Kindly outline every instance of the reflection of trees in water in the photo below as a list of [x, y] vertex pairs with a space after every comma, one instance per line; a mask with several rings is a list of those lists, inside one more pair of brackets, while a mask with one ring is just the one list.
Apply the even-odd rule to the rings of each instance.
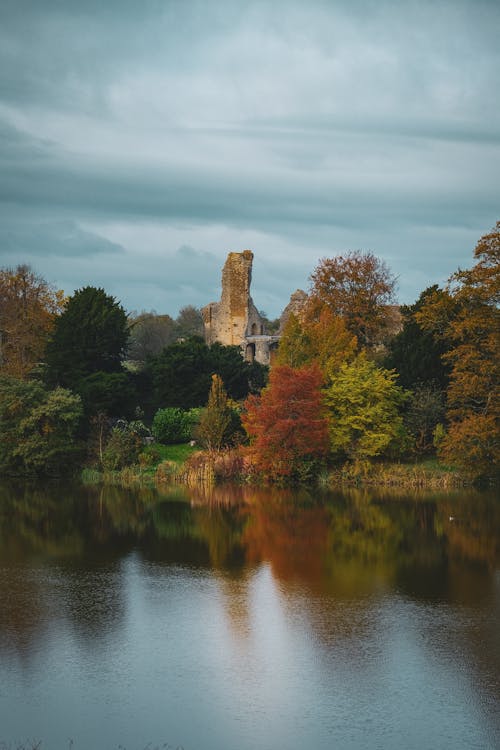
[[[323, 597], [354, 601], [383, 587], [394, 586], [414, 598], [428, 598], [473, 603], [491, 594], [492, 574], [499, 562], [500, 507], [493, 497], [470, 492], [453, 495], [397, 496], [356, 489], [343, 493], [325, 493], [268, 488], [222, 486], [213, 488], [170, 488], [161, 494], [150, 488], [128, 490], [118, 487], [81, 487], [59, 483], [46, 487], [23, 485], [0, 486], [0, 561], [13, 575], [0, 577], [0, 599], [8, 604], [0, 618], [21, 650], [51, 611], [72, 622], [78, 636], [89, 640], [114, 627], [110, 617], [118, 624], [124, 615], [121, 560], [135, 548], [144, 556], [165, 564], [176, 563], [215, 568], [231, 598], [231, 581], [242, 581], [252, 566], [268, 563], [276, 580], [308, 592], [309, 601]], [[242, 618], [249, 605], [240, 600], [232, 615], [235, 622]], [[38, 572], [52, 567], [56, 572], [57, 586]]]

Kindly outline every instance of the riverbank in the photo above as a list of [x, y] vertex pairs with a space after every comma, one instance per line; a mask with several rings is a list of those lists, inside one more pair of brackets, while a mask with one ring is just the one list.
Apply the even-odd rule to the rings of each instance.
[[[127, 487], [145, 484], [151, 486], [179, 483], [191, 486], [199, 484], [216, 484], [228, 481], [243, 484], [268, 484], [265, 477], [255, 474], [238, 450], [226, 450], [215, 453], [204, 452], [189, 444], [169, 445], [154, 444], [146, 449], [140, 464], [125, 467], [118, 471], [101, 471], [94, 469], [83, 469], [81, 481], [86, 484], [112, 484]], [[450, 490], [472, 486], [472, 481], [462, 473], [451, 467], [440, 464], [434, 457], [419, 461], [399, 462], [376, 462], [348, 463], [322, 470], [310, 483], [333, 489], [345, 486], [364, 486], [384, 488]]]

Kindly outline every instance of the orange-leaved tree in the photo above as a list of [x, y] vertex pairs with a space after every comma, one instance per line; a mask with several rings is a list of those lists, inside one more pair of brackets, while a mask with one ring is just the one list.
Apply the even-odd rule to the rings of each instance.
[[297, 369], [285, 365], [273, 367], [270, 373], [269, 383], [259, 396], [250, 396], [245, 403], [245, 410], [241, 421], [250, 439], [249, 453], [253, 464], [259, 472], [272, 479], [287, 477], [305, 479], [309, 472], [315, 468], [318, 461], [328, 453], [329, 447], [328, 427], [323, 412], [321, 387], [323, 379], [317, 363]]
[[358, 347], [372, 349], [382, 342], [390, 326], [391, 321], [388, 307], [394, 300], [395, 279], [384, 262], [371, 253], [354, 251], [332, 258], [323, 258], [311, 276], [311, 297], [320, 304], [328, 306], [333, 313], [343, 318], [349, 331], [357, 337]]
[[292, 314], [286, 323], [279, 346], [277, 357], [277, 364], [287, 364], [294, 367], [317, 362], [326, 381], [330, 380], [344, 362], [352, 359], [356, 352], [357, 342], [356, 338], [347, 328], [343, 319], [334, 313], [326, 306], [317, 307], [314, 303], [309, 303], [304, 306], [302, 313], [299, 317]]
[[451, 277], [445, 294], [431, 296], [417, 317], [421, 326], [448, 339], [451, 348], [443, 355], [443, 360], [451, 365], [450, 383], [447, 394], [447, 414], [449, 425], [447, 433], [440, 445], [440, 454], [442, 458], [459, 466], [475, 477], [498, 475], [500, 460], [500, 221], [496, 227], [478, 241], [474, 254], [477, 262], [471, 269], [458, 271]]

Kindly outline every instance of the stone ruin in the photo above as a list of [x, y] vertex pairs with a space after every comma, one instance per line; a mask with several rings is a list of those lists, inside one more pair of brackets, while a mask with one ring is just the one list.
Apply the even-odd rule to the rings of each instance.
[[265, 365], [271, 364], [281, 335], [271, 335], [266, 332], [264, 323], [250, 295], [253, 254], [249, 249], [240, 253], [234, 252], [229, 253], [222, 272], [222, 294], [219, 302], [210, 303], [202, 309], [206, 341], [208, 345], [218, 342], [225, 345], [235, 345], [240, 347], [242, 355], [248, 362], [256, 361]]

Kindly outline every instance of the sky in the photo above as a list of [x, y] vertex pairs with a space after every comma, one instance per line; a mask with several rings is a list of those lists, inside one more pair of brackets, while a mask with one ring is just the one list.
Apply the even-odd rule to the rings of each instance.
[[254, 251], [252, 294], [256, 306], [272, 317], [279, 315], [296, 288], [309, 289], [309, 277], [320, 259], [355, 250], [375, 253], [397, 277], [397, 300], [411, 304], [430, 283], [442, 284], [459, 267], [471, 267], [475, 243], [500, 220], [500, 4], [497, 0], [315, 0], [258, 2], [238, 0], [0, 0], [0, 267], [25, 263], [68, 294], [88, 284], [102, 287], [130, 312], [148, 310], [174, 315], [185, 305], [202, 306], [219, 298], [222, 266], [229, 251]]

